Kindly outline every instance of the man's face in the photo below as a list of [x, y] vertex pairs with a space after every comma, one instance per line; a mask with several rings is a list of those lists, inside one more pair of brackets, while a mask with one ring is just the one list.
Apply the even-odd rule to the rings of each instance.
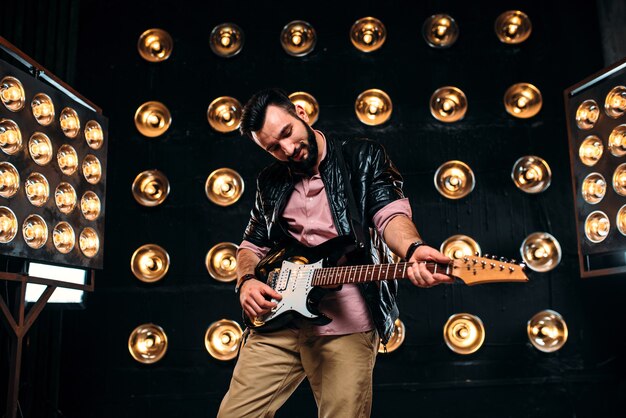
[[297, 117], [292, 115], [281, 107], [270, 105], [267, 109], [263, 127], [258, 131], [251, 132], [256, 142], [278, 160], [286, 162], [296, 173], [311, 175], [318, 162], [318, 148], [315, 133], [308, 124], [308, 116], [302, 107], [296, 106]]

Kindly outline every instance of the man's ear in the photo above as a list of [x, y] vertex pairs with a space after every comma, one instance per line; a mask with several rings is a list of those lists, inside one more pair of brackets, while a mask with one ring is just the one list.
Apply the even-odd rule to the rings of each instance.
[[308, 124], [309, 122], [309, 117], [307, 113], [304, 108], [301, 105], [297, 104], [293, 104], [295, 105], [296, 113], [304, 122]]

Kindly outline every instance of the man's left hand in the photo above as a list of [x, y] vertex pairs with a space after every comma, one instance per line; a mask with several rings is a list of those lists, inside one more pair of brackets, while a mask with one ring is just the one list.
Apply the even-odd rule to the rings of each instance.
[[407, 270], [408, 279], [416, 286], [421, 287], [431, 287], [443, 283], [451, 283], [455, 280], [447, 275], [439, 273], [434, 274], [427, 269], [425, 261], [430, 261], [445, 264], [447, 264], [452, 260], [435, 249], [426, 245], [422, 245], [416, 249], [412, 256], [407, 262], [413, 263]]

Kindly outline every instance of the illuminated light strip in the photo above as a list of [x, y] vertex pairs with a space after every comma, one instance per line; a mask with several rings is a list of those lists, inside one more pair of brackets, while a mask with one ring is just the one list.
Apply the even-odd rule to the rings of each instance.
[[626, 67], [626, 62], [599, 76], [577, 88], [573, 90], [569, 93], [569, 96], [572, 97], [579, 93], [583, 90], [603, 80], [604, 79], [609, 77], [615, 73], [620, 71]]

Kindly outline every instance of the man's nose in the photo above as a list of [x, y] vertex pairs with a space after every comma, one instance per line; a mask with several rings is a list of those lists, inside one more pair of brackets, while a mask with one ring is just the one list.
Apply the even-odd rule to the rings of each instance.
[[287, 157], [291, 157], [292, 156], [294, 151], [295, 151], [295, 146], [291, 141], [285, 140], [281, 142], [281, 147], [284, 153]]

